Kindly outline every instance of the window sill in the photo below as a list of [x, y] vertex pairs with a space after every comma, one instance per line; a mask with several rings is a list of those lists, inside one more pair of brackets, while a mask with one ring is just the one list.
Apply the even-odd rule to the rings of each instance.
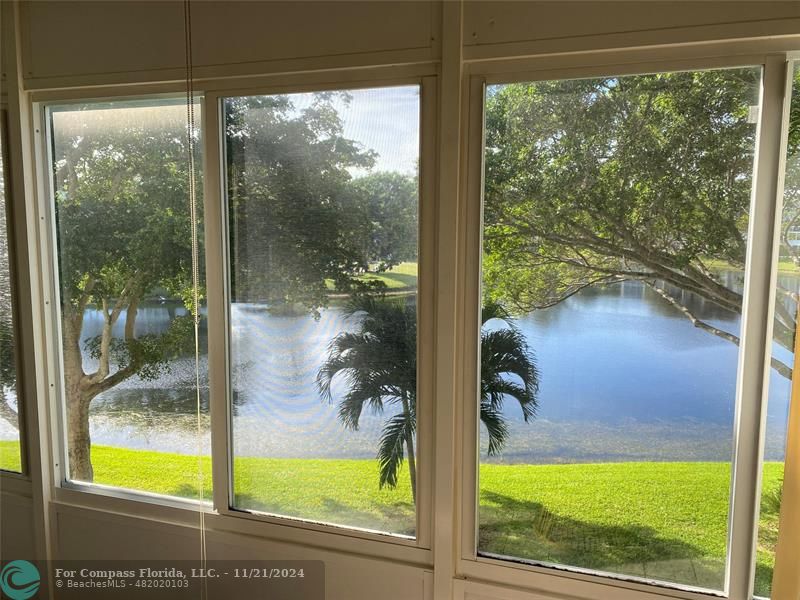
[[198, 529], [200, 524], [200, 514], [204, 512], [204, 521], [207, 531], [238, 535], [315, 547], [320, 549], [389, 560], [429, 568], [432, 564], [432, 553], [430, 549], [417, 547], [416, 540], [339, 527], [238, 511], [213, 511], [210, 503], [88, 484], [70, 482], [54, 490], [55, 511], [96, 511], [109, 518], [135, 519], [152, 523], [175, 525]]
[[587, 600], [612, 596], [615, 600], [662, 600], [666, 598], [677, 598], [689, 600], [695, 600], [726, 597], [723, 592], [670, 584], [661, 582], [637, 581], [604, 573], [600, 574], [590, 571], [579, 571], [506, 561], [480, 556], [472, 559], [462, 559], [459, 563], [458, 571], [459, 575], [470, 581], [518, 587], [538, 592], [544, 595], [551, 594], [560, 597], [564, 595]]

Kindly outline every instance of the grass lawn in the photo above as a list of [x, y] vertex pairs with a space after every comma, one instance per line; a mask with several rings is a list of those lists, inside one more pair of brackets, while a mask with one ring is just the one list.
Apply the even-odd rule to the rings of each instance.
[[[417, 286], [417, 275], [418, 267], [416, 262], [404, 262], [382, 273], [371, 273], [363, 275], [358, 278], [363, 281], [382, 281], [388, 290], [393, 291], [414, 290]], [[334, 285], [332, 280], [326, 280], [327, 287], [332, 290]]]
[[[557, 465], [481, 465], [480, 551], [720, 588], [726, 539], [729, 474], [728, 463], [628, 463]], [[376, 460], [330, 460], [239, 458], [234, 461], [236, 503], [239, 507], [329, 522], [414, 535], [414, 513], [410, 489], [405, 471], [396, 490], [378, 490]], [[197, 498], [199, 460], [192, 456], [95, 446], [92, 451], [96, 482], [157, 493]], [[757, 595], [768, 595], [774, 559], [778, 514], [762, 510], [757, 571]], [[764, 491], [775, 490], [782, 475], [783, 463], [767, 463], [764, 468]], [[13, 442], [0, 442], [0, 458], [3, 468], [13, 468], [20, 463], [4, 462], [14, 458]], [[210, 464], [207, 458], [201, 461], [205, 479], [204, 497], [210, 498]]]
[[[778, 264], [778, 272], [786, 274], [800, 274], [800, 268], [790, 260], [786, 259], [781, 259]], [[724, 261], [715, 259], [703, 259], [703, 262], [708, 269], [715, 270], [726, 270], [735, 269], [730, 264]]]
[[16, 441], [0, 441], [0, 469], [17, 472], [21, 471], [21, 464], [20, 443]]

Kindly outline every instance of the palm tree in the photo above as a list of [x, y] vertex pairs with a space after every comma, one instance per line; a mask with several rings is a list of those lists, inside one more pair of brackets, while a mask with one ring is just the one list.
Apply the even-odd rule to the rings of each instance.
[[[487, 427], [488, 437], [488, 455], [494, 455], [500, 452], [507, 441], [508, 429], [502, 410], [505, 398], [510, 397], [516, 399], [522, 410], [523, 418], [526, 423], [535, 418], [538, 402], [539, 374], [532, 351], [528, 347], [525, 337], [515, 324], [507, 311], [499, 304], [491, 302], [483, 306], [481, 322], [481, 339], [480, 420]], [[486, 325], [491, 319], [504, 321], [505, 327], [500, 329], [487, 330]], [[507, 378], [513, 375], [518, 381]]]
[[[349, 390], [339, 399], [338, 415], [345, 428], [358, 430], [360, 417], [366, 408], [379, 415], [390, 405], [398, 409], [384, 423], [378, 451], [380, 474], [380, 487], [397, 485], [399, 469], [407, 455], [413, 497], [416, 502], [416, 464], [414, 446], [416, 423], [416, 305], [407, 301], [364, 295], [360, 295], [351, 299], [346, 308], [348, 318], [359, 318], [358, 331], [340, 333], [330, 342], [328, 358], [317, 373], [317, 384], [324, 398], [332, 402], [332, 381], [340, 373], [345, 379]], [[481, 383], [480, 416], [489, 434], [488, 454], [493, 455], [500, 451], [507, 440], [508, 430], [502, 411], [504, 399], [509, 395], [520, 404], [526, 423], [534, 417], [537, 405], [538, 375], [533, 356], [523, 336], [505, 311], [498, 304], [489, 304], [482, 310], [482, 325], [495, 318], [505, 321], [506, 327], [495, 330], [481, 329]], [[509, 375], [519, 381], [508, 379]]]

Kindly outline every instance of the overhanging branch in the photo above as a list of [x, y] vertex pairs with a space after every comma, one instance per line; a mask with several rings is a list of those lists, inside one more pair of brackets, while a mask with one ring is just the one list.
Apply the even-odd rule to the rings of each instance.
[[[646, 284], [661, 297], [684, 315], [694, 326], [737, 345], [740, 346], [740, 338], [735, 335], [711, 325], [700, 319], [690, 310], [671, 295], [664, 289], [660, 287], [653, 281], [647, 281]], [[771, 359], [771, 366], [781, 375], [791, 381], [792, 375], [792, 369], [784, 363], [773, 357]]]

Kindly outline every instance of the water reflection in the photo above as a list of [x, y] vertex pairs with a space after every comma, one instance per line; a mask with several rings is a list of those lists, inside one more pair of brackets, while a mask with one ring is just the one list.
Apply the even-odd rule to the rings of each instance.
[[[516, 403], [506, 403], [513, 433], [501, 460], [558, 462], [592, 459], [729, 460], [738, 347], [697, 328], [643, 284], [633, 281], [588, 289], [555, 307], [519, 317], [518, 323], [535, 352], [541, 374], [540, 413], [534, 424], [523, 425]], [[241, 361], [231, 366], [233, 382], [234, 446], [236, 456], [306, 457], [374, 457], [383, 417], [366, 416], [359, 431], [345, 431], [337, 418], [336, 407], [321, 400], [314, 381], [332, 337], [353, 327], [336, 307], [323, 312], [317, 321], [311, 315], [281, 316], [271, 314], [258, 305], [236, 304], [232, 307], [232, 342]], [[193, 356], [173, 360], [171, 371], [155, 381], [129, 380], [97, 398], [92, 405], [92, 434], [94, 443], [180, 452], [197, 452]], [[771, 383], [768, 413], [768, 440], [784, 439], [790, 381], [775, 375]], [[164, 332], [173, 318], [185, 314], [183, 307], [152, 302], [139, 309], [137, 334]], [[740, 317], [688, 293], [680, 299], [700, 317], [718, 327], [738, 334]], [[99, 334], [102, 316], [95, 310], [87, 310], [83, 339]], [[201, 356], [201, 410], [208, 412], [207, 359]], [[782, 459], [784, 449], [778, 443], [767, 447], [768, 460]], [[741, 274], [724, 274], [726, 285], [741, 286]], [[782, 285], [795, 289], [799, 278], [781, 275]], [[10, 438], [10, 431], [0, 422], [0, 438]], [[337, 380], [335, 392], [340, 395], [346, 383]], [[84, 355], [85, 369], [93, 368], [91, 357]], [[775, 348], [780, 357], [791, 358], [787, 350]]]

